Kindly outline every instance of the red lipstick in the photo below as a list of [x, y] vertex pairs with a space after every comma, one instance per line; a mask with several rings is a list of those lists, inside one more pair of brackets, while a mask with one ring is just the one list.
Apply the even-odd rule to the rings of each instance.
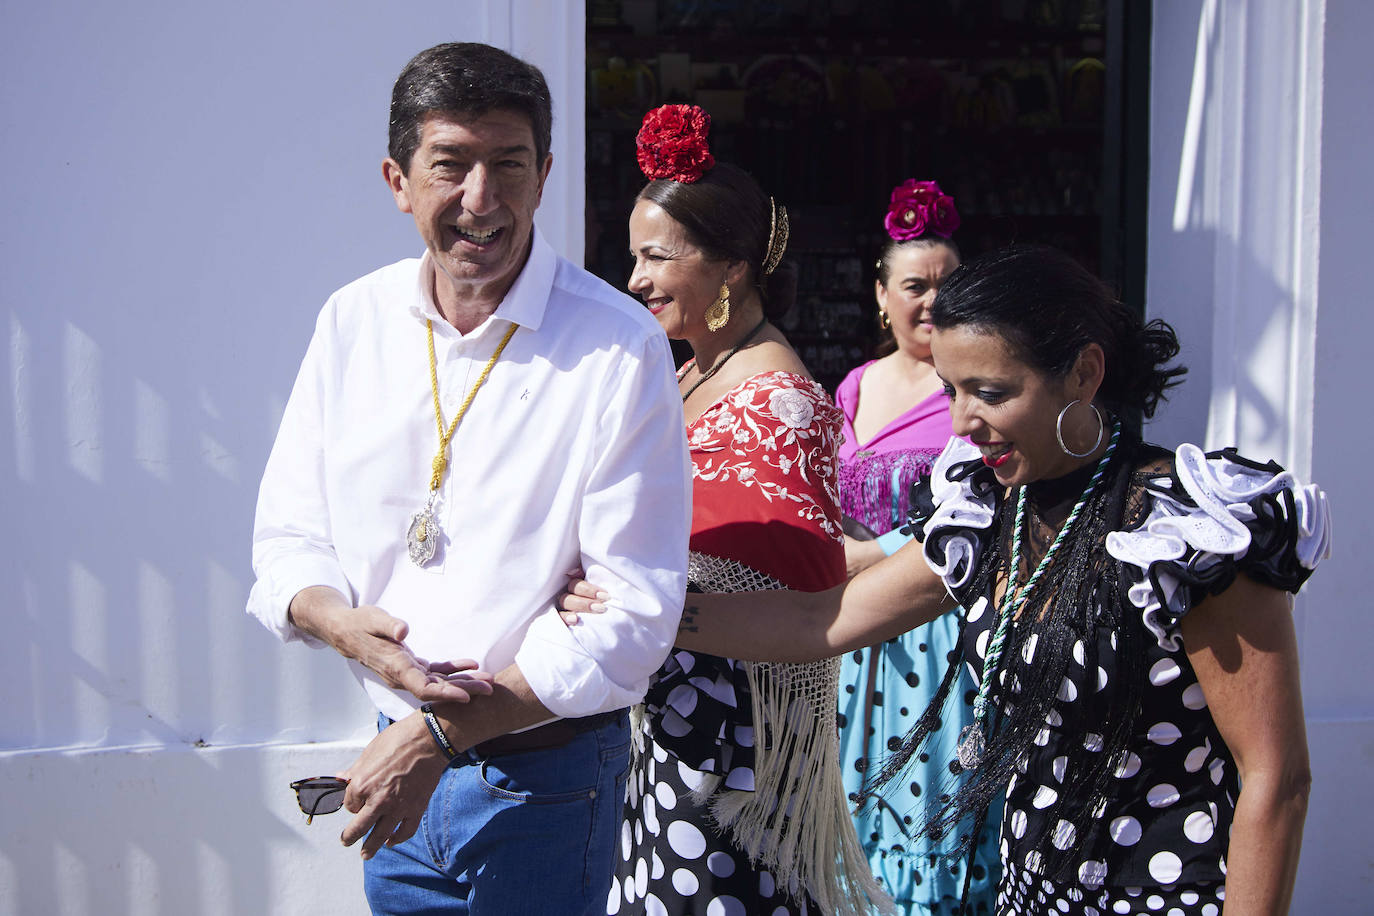
[[[998, 468], [1005, 464], [1012, 454], [1012, 449], [1008, 447], [1005, 451], [995, 457], [985, 454], [981, 457], [987, 467]], [[995, 444], [999, 446], [1004, 445], [1004, 443], [985, 443], [981, 446], [985, 448]]]

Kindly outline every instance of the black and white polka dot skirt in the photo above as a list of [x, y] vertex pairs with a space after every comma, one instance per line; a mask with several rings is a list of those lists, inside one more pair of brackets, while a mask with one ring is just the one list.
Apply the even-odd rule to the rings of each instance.
[[1069, 916], [1213, 916], [1220, 916], [1225, 898], [1225, 882], [1185, 884], [1181, 883], [1157, 887], [1105, 887], [1092, 888], [1079, 884], [1058, 884], [1004, 859], [1002, 880], [999, 886], [996, 911], [999, 916], [1062, 915]]
[[630, 772], [615, 874], [608, 902], [607, 914], [748, 916], [815, 916], [820, 911], [805, 893], [795, 896], [778, 887], [771, 872], [752, 867], [747, 856], [712, 824], [705, 809], [694, 802], [690, 791], [701, 782], [701, 774], [682, 765], [646, 734], [644, 751]]

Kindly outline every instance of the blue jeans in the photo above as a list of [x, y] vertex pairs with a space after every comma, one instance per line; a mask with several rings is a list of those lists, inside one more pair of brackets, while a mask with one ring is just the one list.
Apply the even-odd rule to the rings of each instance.
[[364, 866], [364, 885], [369, 904], [375, 916], [427, 916], [431, 914], [471, 914], [475, 916], [520, 916], [524, 914], [604, 914], [609, 893], [629, 760], [629, 731], [624, 713], [610, 724], [578, 734], [569, 744], [556, 748], [482, 758], [470, 752], [458, 756], [442, 775], [414, 836], [393, 848], [384, 846]]

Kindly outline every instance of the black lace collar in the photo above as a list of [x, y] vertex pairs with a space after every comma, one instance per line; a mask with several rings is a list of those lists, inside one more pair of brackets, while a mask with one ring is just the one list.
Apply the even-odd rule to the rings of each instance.
[[1097, 463], [1093, 461], [1061, 477], [1036, 481], [1027, 485], [1027, 499], [1030, 509], [1040, 518], [1064, 516], [1083, 493], [1091, 481]]

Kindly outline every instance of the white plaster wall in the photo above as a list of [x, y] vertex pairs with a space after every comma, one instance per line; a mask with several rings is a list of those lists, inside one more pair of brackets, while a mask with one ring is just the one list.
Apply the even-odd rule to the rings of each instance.
[[391, 82], [412, 53], [443, 40], [482, 40], [510, 49], [543, 67], [555, 98], [554, 170], [537, 220], [559, 249], [580, 258], [583, 226], [583, 6], [558, 0], [452, 0], [446, 3], [279, 2], [95, 4], [57, 1], [0, 6], [0, 162], [0, 293], [4, 314], [3, 420], [0, 424], [0, 595], [9, 625], [0, 646], [0, 914], [363, 913], [356, 853], [338, 848], [339, 816], [306, 827], [286, 786], [292, 778], [331, 772], [348, 762], [371, 729], [371, 709], [339, 660], [295, 646], [282, 647], [244, 613], [255, 487], [316, 312], [330, 291], [368, 270], [421, 250], [411, 219], [397, 212], [380, 176]]
[[1312, 473], [1328, 490], [1336, 510], [1336, 546], [1330, 571], [1313, 580], [1307, 591], [1306, 625], [1302, 631], [1305, 699], [1319, 770], [1300, 879], [1312, 912], [1367, 912], [1374, 895], [1374, 844], [1368, 829], [1374, 821], [1374, 679], [1369, 670], [1374, 651], [1368, 548], [1374, 541], [1374, 500], [1370, 494], [1369, 460], [1374, 454], [1374, 426], [1370, 421], [1371, 341], [1374, 337], [1369, 276], [1371, 215], [1374, 211], [1374, 187], [1369, 152], [1374, 146], [1374, 115], [1368, 91], [1374, 83], [1374, 56], [1370, 52], [1370, 37], [1374, 35], [1374, 7], [1362, 0], [1325, 0], [1323, 112], [1321, 143], [1321, 191], [1319, 308], [1316, 314], [1312, 451]]
[[1374, 848], [1366, 830], [1374, 815], [1374, 687], [1367, 664], [1374, 649], [1361, 548], [1371, 540], [1374, 511], [1363, 464], [1374, 451], [1374, 430], [1369, 423], [1366, 343], [1374, 326], [1367, 307], [1367, 226], [1374, 199], [1367, 163], [1374, 127], [1367, 96], [1374, 74], [1367, 38], [1374, 33], [1374, 9], [1359, 0], [1303, 0], [1287, 4], [1257, 0], [1171, 0], [1155, 3], [1152, 66], [1148, 311], [1176, 325], [1191, 376], [1149, 430], [1156, 442], [1202, 441], [1210, 448], [1235, 443], [1254, 457], [1272, 457], [1327, 488], [1336, 514], [1334, 554], [1299, 596], [1296, 610], [1314, 784], [1293, 913], [1366, 913], [1374, 886]]

